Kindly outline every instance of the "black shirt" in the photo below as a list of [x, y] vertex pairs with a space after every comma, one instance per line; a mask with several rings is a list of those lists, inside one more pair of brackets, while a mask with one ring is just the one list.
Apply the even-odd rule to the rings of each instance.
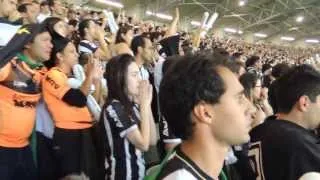
[[257, 179], [278, 180], [297, 180], [304, 174], [311, 171], [320, 172], [320, 149], [319, 138], [313, 133], [296, 124], [285, 120], [278, 120], [270, 118], [266, 120], [266, 122], [256, 127], [250, 132], [251, 138], [250, 149], [249, 151], [250, 163], [257, 175]]
[[171, 129], [168, 126], [168, 124], [164, 117], [162, 116], [160, 119], [159, 125], [160, 137], [161, 141], [164, 143], [181, 143], [181, 139], [176, 137], [173, 133]]

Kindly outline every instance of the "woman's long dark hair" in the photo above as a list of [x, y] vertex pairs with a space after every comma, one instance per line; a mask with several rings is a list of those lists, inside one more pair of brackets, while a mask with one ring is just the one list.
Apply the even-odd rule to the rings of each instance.
[[122, 35], [125, 35], [128, 31], [133, 30], [133, 27], [127, 24], [122, 24], [124, 25], [120, 26], [118, 30], [116, 35], [115, 44], [121, 43], [121, 42], [125, 43], [126, 42], [123, 38]]
[[247, 98], [253, 101], [252, 97], [251, 96], [252, 92], [256, 85], [259, 79], [259, 78], [256, 74], [248, 72], [244, 74], [239, 78], [239, 80], [240, 82], [244, 88], [244, 93]]
[[79, 34], [82, 39], [84, 39], [85, 35], [86, 35], [85, 32], [85, 28], [89, 28], [89, 23], [93, 20], [91, 19], [86, 19], [82, 21], [79, 23], [79, 29], [78, 27]]
[[[60, 18], [56, 17], [50, 17], [46, 19], [43, 22], [43, 24], [47, 27], [50, 34], [50, 35], [55, 37], [55, 35], [56, 37], [58, 33], [54, 30], [54, 25], [61, 21], [64, 21]], [[62, 36], [61, 34], [58, 35]]]
[[133, 102], [128, 98], [127, 81], [128, 67], [134, 60], [133, 56], [132, 56], [128, 54], [124, 54], [115, 57], [111, 59], [108, 63], [106, 67], [105, 77], [107, 81], [108, 85], [108, 94], [106, 102], [107, 106], [108, 105], [114, 100], [118, 100], [124, 107], [125, 112], [127, 113], [128, 117], [132, 117], [131, 116], [133, 112], [132, 110]]

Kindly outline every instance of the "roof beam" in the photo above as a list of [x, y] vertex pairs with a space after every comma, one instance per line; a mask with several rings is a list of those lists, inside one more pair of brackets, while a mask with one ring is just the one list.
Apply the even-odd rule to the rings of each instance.
[[282, 5], [287, 9], [290, 9], [289, 4], [288, 6], [288, 1], [285, 3], [281, 1], [283, 0], [275, 0], [278, 2]]
[[274, 18], [278, 17], [282, 15], [282, 13], [278, 13], [273, 15], [258, 21], [249, 25], [244, 28], [244, 30], [258, 25], [264, 24], [270, 20]]
[[[318, 22], [319, 22], [319, 18], [312, 13], [310, 12], [304, 7], [303, 6], [301, 3], [296, 0], [293, 0], [296, 4], [304, 10], [304, 12], [313, 18]], [[309, 4], [312, 4], [316, 2], [318, 2], [318, 0], [312, 2]]]
[[211, 13], [213, 13], [213, 11], [205, 6], [201, 3], [196, 0], [193, 0], [194, 3], [200, 6], [208, 12]]
[[[231, 15], [235, 15], [234, 16], [247, 24], [250, 24], [250, 22], [240, 16], [235, 16], [238, 14], [231, 12]], [[217, 4], [217, 6], [218, 6], [225, 10], [225, 11], [229, 11], [231, 10], [227, 8], [222, 6], [223, 5]]]

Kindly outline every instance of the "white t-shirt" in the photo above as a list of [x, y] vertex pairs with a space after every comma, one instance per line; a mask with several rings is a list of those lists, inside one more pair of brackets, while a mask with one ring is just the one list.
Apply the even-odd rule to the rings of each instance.
[[155, 63], [154, 72], [154, 83], [157, 93], [159, 93], [160, 84], [163, 77], [163, 73], [162, 70], [163, 64], [165, 60], [166, 59], [160, 56], [158, 61]]
[[164, 178], [162, 179], [165, 180], [197, 180], [197, 178], [195, 177], [189, 172], [183, 169], [176, 171], [170, 174]]
[[49, 14], [44, 14], [40, 13], [37, 18], [38, 23], [41, 23], [46, 19], [51, 16], [50, 12]]

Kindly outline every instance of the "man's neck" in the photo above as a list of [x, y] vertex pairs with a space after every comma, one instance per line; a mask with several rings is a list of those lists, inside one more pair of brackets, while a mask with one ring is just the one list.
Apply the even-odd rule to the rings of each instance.
[[24, 50], [23, 52], [23, 56], [24, 54], [28, 59], [30, 62], [35, 63], [33, 64], [39, 63], [36, 57], [33, 56], [32, 53], [31, 54], [28, 50]]
[[137, 55], [136, 57], [135, 55], [135, 61], [137, 64], [139, 68], [140, 68], [144, 63], [141, 56]]
[[60, 68], [62, 72], [66, 74], [67, 75], [69, 75], [71, 72], [71, 68], [66, 65], [62, 64], [58, 65], [58, 68]]
[[281, 113], [279, 113], [277, 119], [288, 121], [298, 125], [306, 129], [311, 129], [306, 122], [308, 121], [303, 120], [303, 118], [299, 115], [293, 114], [292, 112], [287, 114]]
[[218, 175], [219, 176], [222, 169], [224, 160], [226, 155], [228, 151], [228, 146], [221, 146], [221, 144], [217, 142], [207, 141], [209, 139], [205, 138], [200, 138], [202, 139], [195, 139], [186, 141], [181, 144], [181, 150], [203, 171], [207, 174], [214, 179], [218, 179]]

